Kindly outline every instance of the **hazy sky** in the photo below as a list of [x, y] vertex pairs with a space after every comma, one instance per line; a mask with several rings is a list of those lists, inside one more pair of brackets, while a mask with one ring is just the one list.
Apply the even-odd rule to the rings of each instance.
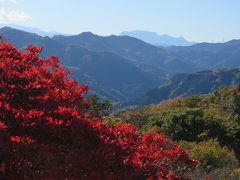
[[240, 0], [39, 0], [0, 0], [0, 23], [15, 23], [21, 25], [36, 27], [49, 31], [55, 31], [72, 34], [78, 34], [84, 31], [91, 31], [97, 34], [103, 35], [118, 34], [122, 31], [129, 30], [147, 30], [156, 32], [160, 34], [166, 34], [174, 36], [183, 36], [189, 40], [215, 42], [220, 41], [225, 41], [236, 38], [240, 40]]

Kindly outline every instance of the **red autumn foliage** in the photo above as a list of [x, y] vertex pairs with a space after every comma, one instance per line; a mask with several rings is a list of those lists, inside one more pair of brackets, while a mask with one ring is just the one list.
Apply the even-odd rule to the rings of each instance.
[[88, 89], [87, 86], [79, 86], [77, 82], [69, 79], [68, 74], [58, 63], [58, 58], [52, 57], [43, 60], [39, 57], [41, 49], [34, 46], [30, 46], [26, 48], [26, 52], [20, 52], [15, 47], [10, 44], [4, 42], [0, 44], [0, 178], [5, 179], [123, 179], [182, 179], [180, 170], [192, 168], [196, 165], [195, 161], [190, 159], [187, 153], [183, 152], [180, 147], [176, 146], [171, 140], [164, 136], [151, 134], [141, 135], [132, 125], [126, 124], [120, 124], [116, 127], [104, 125], [101, 120], [90, 120], [88, 113], [88, 104], [84, 99], [84, 95]]

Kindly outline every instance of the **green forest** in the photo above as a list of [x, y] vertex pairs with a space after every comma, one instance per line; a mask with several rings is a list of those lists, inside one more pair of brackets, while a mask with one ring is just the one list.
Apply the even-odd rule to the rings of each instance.
[[188, 152], [192, 158], [198, 160], [199, 164], [195, 170], [188, 175], [191, 177], [202, 179], [207, 177], [211, 177], [214, 179], [223, 179], [232, 177], [232, 179], [236, 179], [240, 178], [240, 168], [239, 168], [240, 152], [240, 91], [239, 87], [232, 88], [222, 87], [221, 88], [212, 93], [205, 95], [197, 95], [181, 98], [176, 98], [160, 102], [158, 104], [141, 107], [134, 110], [123, 110], [115, 112], [104, 118], [106, 122], [112, 124], [116, 124], [120, 122], [125, 122], [133, 124], [143, 133], [153, 132], [159, 134], [164, 134], [168, 136], [181, 146]]

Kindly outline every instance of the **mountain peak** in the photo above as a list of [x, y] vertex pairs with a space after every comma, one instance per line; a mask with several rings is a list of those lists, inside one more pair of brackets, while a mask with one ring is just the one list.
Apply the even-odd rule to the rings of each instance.
[[0, 28], [6, 27], [14, 29], [23, 31], [36, 34], [43, 37], [45, 36], [52, 37], [55, 35], [59, 35], [61, 34], [68, 35], [66, 34], [53, 31], [45, 31], [38, 28], [33, 27], [23, 26], [11, 23], [5, 24], [0, 23]]
[[14, 29], [8, 26], [5, 26], [0, 29], [2, 30], [12, 30]]
[[1, 28], [0, 27], [0, 31], [3, 32], [14, 32], [12, 31], [19, 32], [24, 32], [24, 31], [13, 28], [8, 26], [5, 26]]
[[25, 31], [13, 28], [8, 26], [3, 26], [5, 27], [0, 28], [0, 32], [3, 36], [6, 32], [8, 34], [10, 33], [15, 36], [15, 35], [24, 36], [22, 35], [26, 36], [24, 35], [29, 36], [33, 36], [40, 37], [40, 36], [34, 33], [30, 33]]
[[128, 36], [132, 37], [137, 38], [148, 43], [159, 46], [189, 46], [195, 44], [194, 42], [190, 42], [185, 39], [186, 38], [180, 37], [174, 37], [167, 35], [164, 34], [162, 35], [157, 34], [156, 32], [146, 31], [134, 30], [136, 31], [125, 31], [120, 34], [120, 36]]
[[89, 31], [87, 32], [83, 32], [78, 35], [87, 36], [98, 36], [94, 34], [93, 33]]

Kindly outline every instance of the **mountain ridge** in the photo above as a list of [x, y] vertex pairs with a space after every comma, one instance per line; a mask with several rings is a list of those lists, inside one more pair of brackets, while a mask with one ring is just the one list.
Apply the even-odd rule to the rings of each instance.
[[[7, 40], [15, 45], [19, 49], [23, 49], [30, 44], [34, 44], [43, 48], [42, 57], [47, 57], [51, 55], [57, 55], [61, 60], [61, 64], [70, 69], [74, 72], [73, 78], [77, 79], [80, 82], [89, 85], [93, 92], [97, 92], [101, 97], [109, 98], [115, 101], [124, 101], [134, 96], [140, 92], [145, 91], [151, 87], [157, 86], [156, 85], [161, 82], [156, 78], [135, 66], [128, 60], [123, 57], [118, 55], [111, 52], [98, 52], [87, 49], [78, 45], [71, 45], [58, 42], [51, 38], [47, 37], [42, 37], [35, 34], [22, 31], [7, 27], [0, 29], [0, 35], [5, 36]], [[142, 84], [144, 81], [146, 85]]]
[[124, 102], [129, 101], [140, 95], [145, 93], [154, 88], [161, 86], [166, 79], [180, 73], [192, 73], [208, 69], [212, 69], [230, 67], [240, 67], [240, 40], [234, 40], [224, 43], [202, 43], [185, 47], [170, 46], [172, 47], [158, 47], [132, 37], [124, 36], [101, 36], [88, 32], [83, 33], [71, 36], [58, 35], [53, 37], [43, 37], [36, 34], [5, 27], [0, 30], [0, 35], [5, 36], [7, 40], [15, 45], [19, 49], [23, 49], [29, 44], [35, 44], [43, 48], [42, 56], [47, 57], [54, 54], [60, 58], [63, 65], [74, 71], [76, 79], [83, 83], [89, 84], [94, 92], [98, 93], [101, 97], [109, 98], [116, 102]]
[[202, 94], [207, 94], [212, 92], [216, 90], [222, 86], [232, 87], [233, 86], [240, 86], [240, 68], [225, 68], [223, 69], [207, 70], [194, 73], [186, 73], [178, 74], [174, 76], [167, 80], [164, 84], [157, 88], [155, 88], [140, 96], [128, 104], [137, 105], [144, 105], [158, 103], [161, 101], [178, 97], [183, 97]]
[[120, 36], [127, 36], [137, 38], [145, 42], [149, 43], [153, 45], [160, 46], [189, 46], [197, 43], [195, 42], [191, 42], [186, 40], [185, 38], [181, 37], [173, 37], [165, 34], [161, 35], [155, 32], [147, 31], [136, 30], [134, 31], [122, 31], [124, 32], [120, 33]]
[[0, 28], [7, 27], [9, 27], [20, 30], [27, 32], [36, 34], [40, 36], [41, 36], [45, 37], [43, 36], [53, 37], [55, 35], [61, 35], [59, 34], [67, 35], [67, 34], [54, 31], [45, 31], [39, 28], [26, 26], [23, 26], [11, 23], [0, 23]]

